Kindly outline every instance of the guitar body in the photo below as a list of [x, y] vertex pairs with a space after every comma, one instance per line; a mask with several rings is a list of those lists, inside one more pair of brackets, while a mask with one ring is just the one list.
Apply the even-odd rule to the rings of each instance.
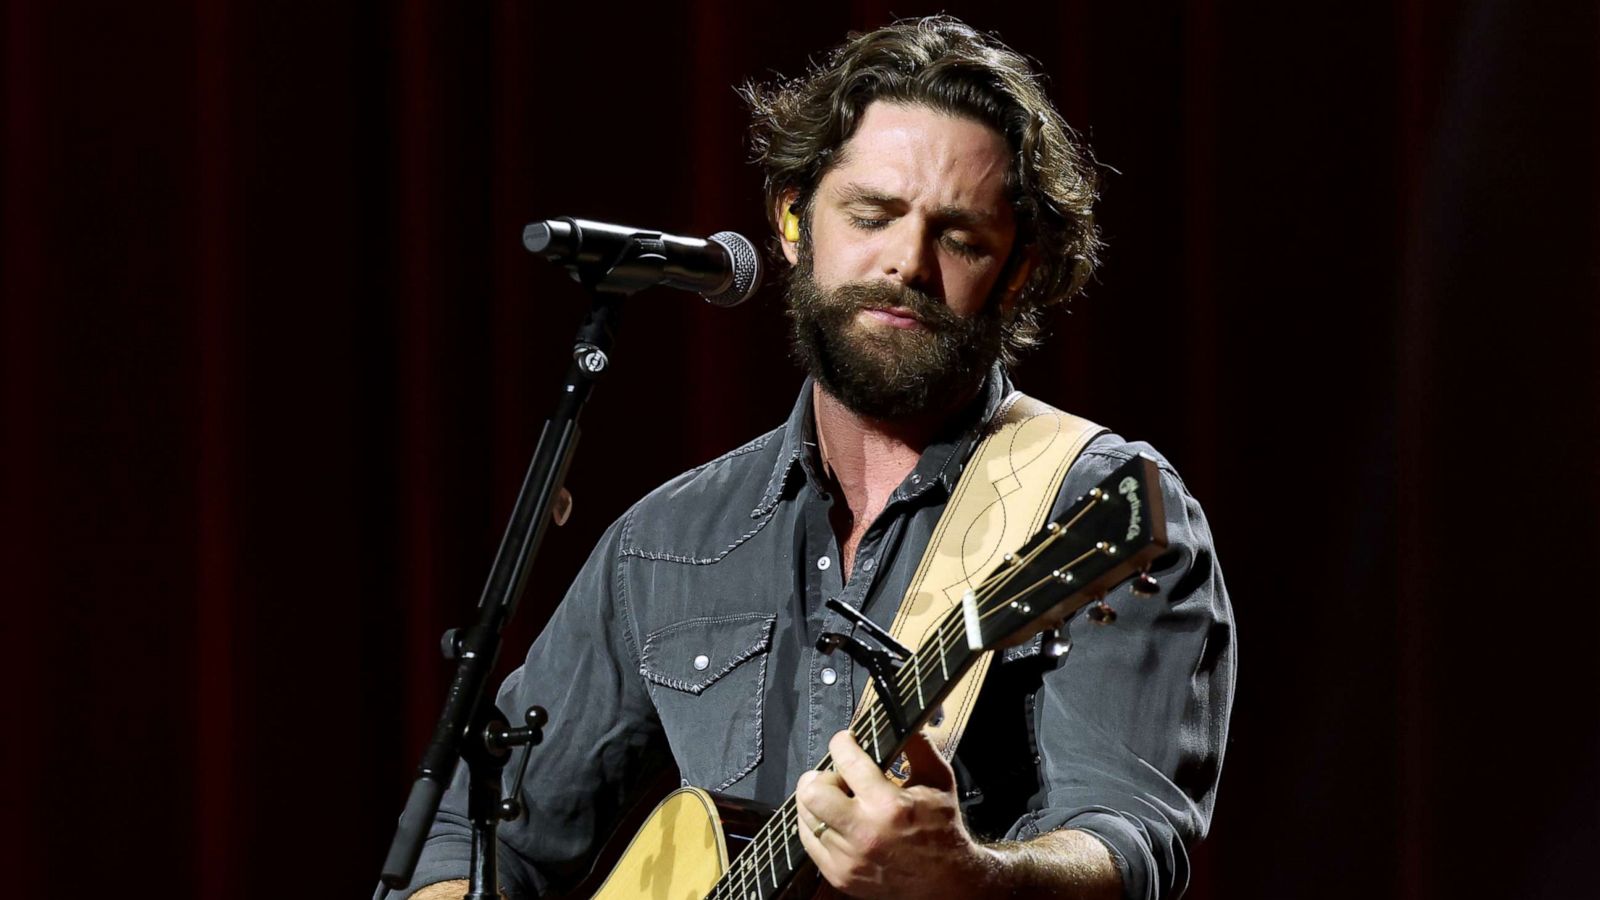
[[[719, 797], [699, 788], [687, 787], [673, 791], [650, 813], [594, 895], [594, 900], [703, 900], [771, 814], [771, 810], [731, 798]], [[810, 897], [818, 880], [813, 869], [811, 878], [797, 877], [779, 894], [768, 897]]]
[[632, 900], [649, 897], [653, 900], [703, 900], [727, 869], [730, 857], [720, 817], [710, 794], [697, 788], [683, 788], [673, 792], [660, 803], [639, 829], [595, 895], [596, 900]]

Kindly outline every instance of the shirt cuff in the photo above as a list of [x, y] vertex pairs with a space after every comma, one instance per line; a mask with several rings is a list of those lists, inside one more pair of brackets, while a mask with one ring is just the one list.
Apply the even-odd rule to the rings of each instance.
[[406, 900], [415, 892], [436, 883], [454, 880], [467, 880], [470, 874], [471, 850], [470, 839], [452, 838], [433, 838], [426, 843], [424, 854], [407, 888], [396, 890], [388, 889], [380, 884], [373, 896], [375, 900]]
[[[1161, 868], [1153, 850], [1154, 844], [1146, 822], [1105, 807], [1081, 807], [1075, 809], [1045, 810], [1023, 819], [1012, 830], [1011, 839], [1026, 840], [1055, 830], [1070, 829], [1086, 832], [1105, 845], [1121, 876], [1124, 900], [1159, 900], [1163, 897], [1178, 897], [1187, 881], [1186, 871], [1181, 877], [1183, 884], [1168, 884], [1163, 891], [1162, 882], [1177, 881], [1178, 877], [1160, 877]], [[1186, 859], [1178, 860], [1175, 869], [1186, 870]]]

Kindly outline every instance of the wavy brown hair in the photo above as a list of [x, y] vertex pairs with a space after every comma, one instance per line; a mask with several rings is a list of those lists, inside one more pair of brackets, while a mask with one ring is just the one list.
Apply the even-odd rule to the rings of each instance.
[[1039, 342], [1041, 310], [1077, 295], [1093, 272], [1101, 245], [1091, 210], [1099, 189], [1093, 157], [1049, 101], [1027, 60], [995, 38], [978, 32], [950, 16], [904, 20], [868, 33], [854, 34], [801, 77], [766, 85], [749, 83], [740, 90], [753, 110], [753, 156], [764, 172], [768, 215], [776, 232], [779, 200], [793, 191], [804, 242], [809, 243], [810, 199], [872, 101], [920, 105], [987, 124], [1005, 137], [1012, 154], [1006, 185], [1017, 223], [1017, 235], [1008, 270], [1031, 248], [1037, 259], [1005, 330], [1002, 360], [1008, 364]]

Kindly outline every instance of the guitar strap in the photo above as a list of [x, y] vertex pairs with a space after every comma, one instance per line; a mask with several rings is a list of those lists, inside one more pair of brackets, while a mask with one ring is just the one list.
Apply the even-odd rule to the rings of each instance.
[[[965, 467], [888, 631], [901, 643], [915, 651], [951, 608], [960, 606], [962, 594], [998, 565], [1002, 555], [1019, 547], [1044, 525], [1068, 470], [1088, 443], [1106, 430], [1092, 422], [1063, 412], [1019, 392], [1010, 394], [986, 427], [988, 432]], [[992, 660], [993, 652], [984, 652], [943, 702], [943, 713], [924, 728], [945, 757], [950, 759], [959, 743]], [[869, 680], [857, 708], [858, 714], [873, 700], [874, 689]], [[890, 774], [903, 776], [902, 757]]]

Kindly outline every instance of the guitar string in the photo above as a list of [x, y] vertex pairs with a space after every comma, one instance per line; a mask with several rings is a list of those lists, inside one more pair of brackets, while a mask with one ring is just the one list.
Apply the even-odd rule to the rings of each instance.
[[[742, 870], [738, 882], [741, 889], [754, 882], [760, 895], [759, 866], [763, 857], [773, 873], [774, 891], [779, 887], [776, 870], [776, 848], [771, 844], [779, 832], [764, 826], [752, 841], [753, 846], [737, 858], [714, 888], [710, 897], [717, 897], [735, 870]], [[1033, 550], [975, 588], [975, 595], [985, 601], [995, 595], [1058, 539], [1067, 534], [1101, 499], [1091, 491], [1092, 501], [1049, 535]], [[792, 868], [787, 852], [790, 839], [799, 835], [798, 810], [792, 794], [779, 809], [774, 819], [781, 820], [781, 833], [785, 846], [786, 870]], [[920, 648], [916, 655], [920, 659], [931, 647], [937, 647], [936, 656], [943, 658], [964, 629], [951, 629], [958, 619], [948, 615], [934, 630], [937, 640]], [[868, 714], [852, 723], [852, 733], [858, 725], [870, 728], [873, 741], [877, 744], [877, 734], [888, 721], [888, 710], [880, 710], [881, 703], [869, 705]], [[1013, 595], [1012, 603], [1056, 579], [1053, 573], [1037, 581]], [[1070, 571], [1095, 553], [1104, 551], [1104, 547], [1098, 544], [1056, 571]], [[980, 612], [979, 619], [986, 619], [1005, 608], [1007, 603], [998, 603]], [[831, 752], [820, 760], [815, 771], [826, 771], [832, 768]], [[895, 685], [903, 692], [908, 685], [903, 667]], [[916, 687], [921, 691], [920, 663]]]

